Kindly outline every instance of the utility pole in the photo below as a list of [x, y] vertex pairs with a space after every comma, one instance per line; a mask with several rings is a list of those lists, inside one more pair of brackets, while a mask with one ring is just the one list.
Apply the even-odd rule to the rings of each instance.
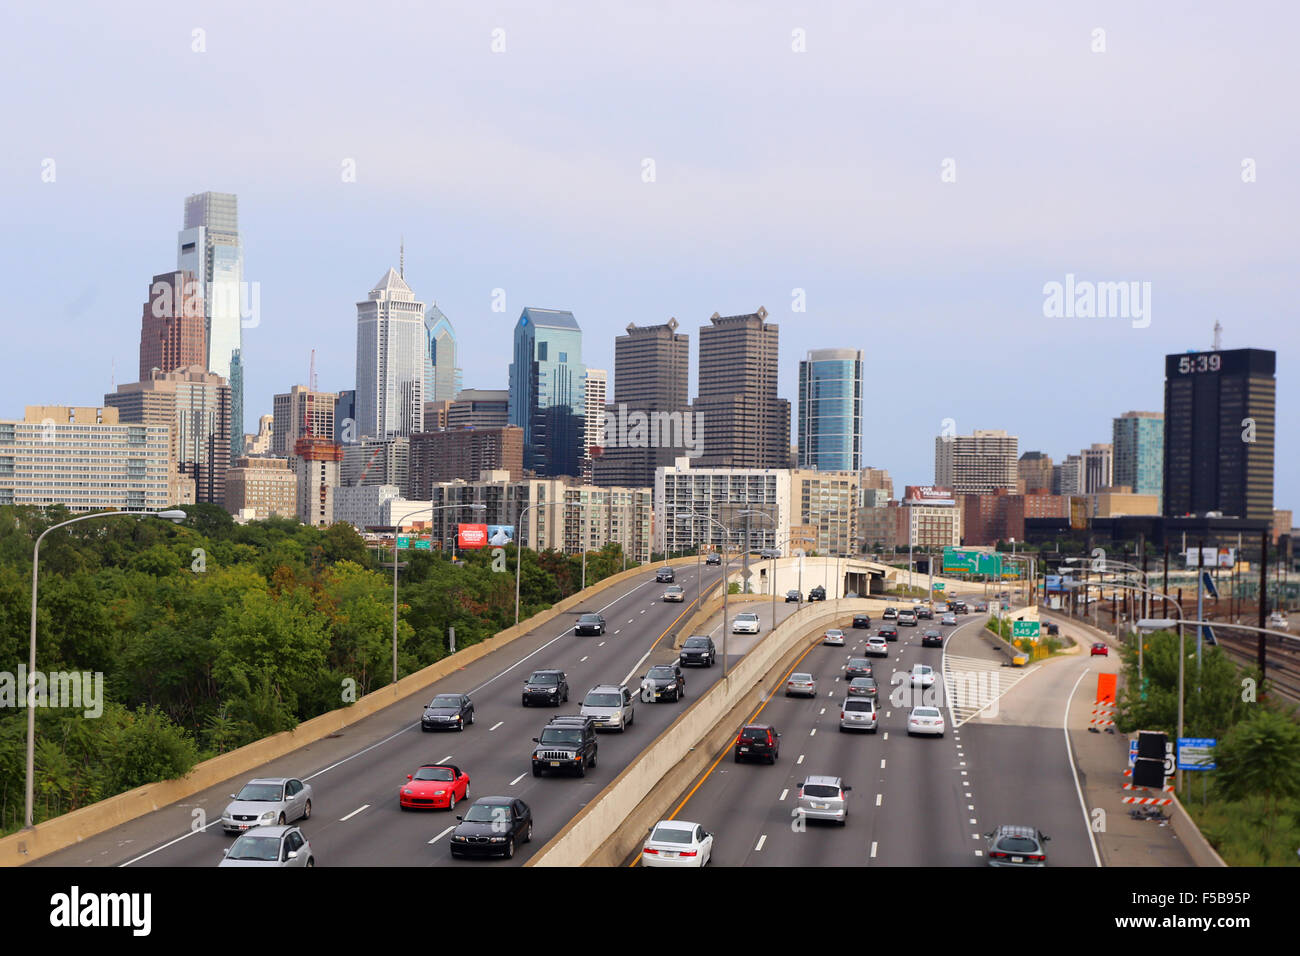
[[[1265, 598], [1267, 577], [1268, 543], [1268, 529], [1261, 532], [1260, 587], [1259, 594], [1258, 625], [1261, 629], [1266, 626], [1266, 602]], [[1266, 634], [1260, 633], [1258, 637], [1257, 648], [1257, 661], [1260, 672], [1261, 684], [1265, 675], [1266, 661]]]

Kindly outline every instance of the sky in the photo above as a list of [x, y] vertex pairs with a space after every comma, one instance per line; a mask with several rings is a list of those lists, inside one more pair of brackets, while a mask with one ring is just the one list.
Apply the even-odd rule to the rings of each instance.
[[[951, 418], [958, 433], [1001, 427], [1057, 460], [1111, 437], [1111, 418], [1130, 410], [1162, 410], [1164, 355], [1209, 347], [1218, 320], [1224, 347], [1277, 350], [1276, 508], [1300, 507], [1300, 454], [1289, 426], [1298, 409], [1296, 295], [1300, 66], [1293, 49], [1300, 11], [1294, 4], [955, 3], [565, 2], [322, 3], [292, 8], [228, 0], [219, 4], [7, 5], [0, 14], [0, 95], [7, 134], [0, 145], [0, 284], [10, 293], [0, 360], [0, 417], [21, 417], [24, 404], [102, 404], [104, 393], [137, 377], [140, 314], [152, 275], [173, 270], [185, 196], [207, 190], [237, 193], [247, 279], [259, 284], [260, 314], [244, 335], [246, 431], [254, 431], [273, 394], [306, 382], [313, 348], [321, 389], [354, 385], [356, 304], [405, 250], [405, 277], [420, 300], [437, 303], [458, 330], [465, 387], [506, 388], [510, 334], [524, 306], [572, 310], [584, 331], [584, 362], [612, 372], [614, 340], [627, 327], [676, 319], [691, 337], [692, 397], [700, 325], [764, 306], [781, 329], [780, 395], [795, 400], [799, 360], [810, 348], [861, 347], [867, 358], [863, 464], [890, 469], [897, 486], [933, 482], [934, 438]], [[1077, 282], [1135, 282], [1150, 292], [1146, 317], [1046, 315], [1044, 286]]]

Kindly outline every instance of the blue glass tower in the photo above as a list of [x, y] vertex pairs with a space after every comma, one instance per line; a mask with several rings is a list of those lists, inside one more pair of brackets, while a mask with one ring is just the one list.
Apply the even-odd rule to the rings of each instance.
[[858, 470], [860, 466], [862, 438], [862, 389], [864, 357], [862, 350], [844, 349], [809, 350], [799, 369], [798, 434], [798, 463], [800, 468], [815, 468], [821, 471], [838, 470]]
[[584, 380], [586, 368], [582, 360], [582, 332], [571, 312], [525, 307], [515, 327], [513, 359], [509, 372], [509, 422], [524, 429], [523, 467], [542, 477], [577, 476], [581, 474], [585, 428]]

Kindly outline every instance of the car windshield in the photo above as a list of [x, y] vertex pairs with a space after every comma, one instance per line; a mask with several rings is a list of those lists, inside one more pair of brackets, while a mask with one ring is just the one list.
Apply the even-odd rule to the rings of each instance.
[[247, 834], [240, 837], [232, 846], [227, 858], [234, 860], [275, 861], [279, 859], [280, 837], [262, 836]]
[[529, 679], [529, 683], [544, 686], [553, 686], [558, 685], [559, 679], [557, 674], [551, 673], [535, 673]]
[[236, 799], [244, 801], [257, 802], [277, 802], [282, 800], [283, 787], [279, 785], [271, 784], [247, 784], [238, 794]]
[[580, 623], [598, 623], [600, 619], [597, 615], [591, 614], [585, 614], [580, 617]]
[[456, 695], [438, 695], [433, 700], [429, 706], [437, 708], [446, 708], [444, 707], [457, 708], [460, 706], [460, 698]]
[[743, 737], [754, 740], [766, 741], [768, 736], [766, 728], [760, 727], [747, 727], [742, 732]]
[[842, 630], [836, 629], [829, 629], [826, 633], [832, 636], [843, 636]]
[[683, 593], [683, 589], [679, 586], [675, 585], [671, 585], [670, 587], [666, 589], [666, 593]]
[[1038, 848], [1037, 842], [1027, 837], [1012, 836], [1002, 837], [998, 844], [997, 848], [1002, 851], [1014, 853], [1030, 853], [1035, 852]]
[[927, 718], [932, 718], [939, 717], [941, 712], [936, 708], [918, 707], [913, 710], [913, 716]]
[[791, 681], [796, 682], [811, 682], [813, 678], [811, 674], [805, 673], [796, 673], [791, 676]]
[[652, 679], [675, 679], [675, 673], [672, 668], [664, 666], [658, 666], [650, 669], [647, 676]]
[[803, 786], [803, 793], [805, 797], [836, 797], [840, 795], [840, 790], [837, 786], [829, 785], [812, 784]]
[[751, 613], [742, 613], [738, 615], [738, 620], [755, 621], [759, 620], [757, 614]]
[[873, 678], [863, 677], [855, 678], [850, 682], [850, 687], [861, 688], [867, 688], [875, 686]]
[[875, 645], [883, 645], [885, 642], [882, 637], [876, 636], [869, 639], [868, 643]]
[[684, 647], [691, 648], [707, 648], [709, 643], [709, 638], [696, 638], [694, 637], [689, 639], [685, 642]]
[[589, 693], [584, 701], [584, 706], [605, 707], [616, 707], [620, 705], [622, 701], [621, 693]]
[[870, 667], [871, 665], [867, 659], [859, 657], [850, 658], [848, 666], [856, 668]]
[[651, 836], [651, 841], [678, 844], [689, 844], [693, 842], [693, 830], [689, 829], [673, 828], [662, 826], [657, 826]]
[[855, 699], [848, 699], [843, 704], [842, 708], [846, 711], [864, 711], [868, 712], [873, 709], [873, 705], [869, 700]]
[[489, 804], [477, 803], [470, 807], [464, 818], [465, 822], [477, 822], [490, 823], [496, 821], [508, 821], [510, 817], [510, 806], [505, 804]]
[[931, 668], [927, 665], [916, 665], [914, 668], [914, 673], [926, 675], [931, 673]]
[[413, 776], [414, 781], [427, 781], [450, 782], [454, 779], [453, 773], [449, 768], [439, 767], [421, 767]]
[[541, 736], [541, 744], [561, 744], [576, 745], [581, 743], [582, 735], [580, 730], [574, 729], [545, 729]]

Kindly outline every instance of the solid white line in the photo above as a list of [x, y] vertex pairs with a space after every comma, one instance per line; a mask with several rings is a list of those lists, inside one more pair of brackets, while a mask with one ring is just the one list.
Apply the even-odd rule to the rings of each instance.
[[499, 721], [495, 724], [489, 728], [489, 731], [493, 731], [499, 727], [503, 725], [504, 721]]
[[779, 798], [780, 801], [784, 801], [786, 798], [789, 792], [788, 788], [783, 790]]
[[877, 855], [877, 842], [873, 841], [871, 845], [870, 853], [870, 857], [874, 859]]
[[360, 813], [366, 809], [368, 809], [370, 805], [366, 804], [349, 814], [339, 819], [339, 822], [344, 822]]
[[518, 784], [520, 780], [522, 780], [528, 774], [526, 773], [520, 775], [509, 783], [510, 786], [514, 786]]
[[1081, 809], [1083, 816], [1085, 829], [1088, 835], [1096, 867], [1102, 867], [1095, 838], [1092, 829], [1086, 802], [1081, 788], [1070, 741], [1068, 723], [1070, 705], [1074, 694], [1084, 677], [1088, 675], [1091, 671], [1090, 667], [1081, 670], [1079, 677], [1067, 698], [1062, 725], [1068, 759], [1078, 795]]
[[455, 826], [450, 826], [440, 833], [431, 839], [428, 843], [432, 844], [455, 829]]

